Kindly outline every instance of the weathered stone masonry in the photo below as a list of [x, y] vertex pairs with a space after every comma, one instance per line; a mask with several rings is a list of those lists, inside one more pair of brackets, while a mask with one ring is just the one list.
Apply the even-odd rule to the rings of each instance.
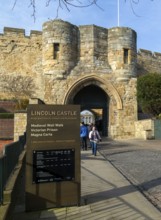
[[[161, 54], [157, 53], [151, 54], [149, 59], [149, 52], [141, 49], [137, 55], [136, 38], [136, 32], [130, 28], [122, 27], [117, 27], [108, 29], [94, 25], [76, 26], [61, 20], [53, 20], [43, 24], [42, 32], [31, 31], [30, 36], [25, 36], [24, 29], [4, 28], [4, 34], [0, 34], [0, 71], [7, 74], [16, 74], [29, 75], [34, 78], [37, 89], [33, 95], [42, 100], [47, 104], [74, 104], [74, 98], [80, 91], [89, 86], [93, 85], [102, 90], [108, 98], [108, 118], [107, 122], [108, 136], [115, 138], [127, 138], [135, 136], [135, 129], [134, 122], [137, 121], [137, 111], [136, 90], [137, 76], [149, 71], [149, 66], [151, 66], [150, 72], [154, 69], [157, 73], [161, 64]], [[2, 90], [0, 96], [5, 96]], [[155, 65], [150, 65], [152, 63]]]
[[[4, 74], [21, 75], [19, 74], [25, 75], [29, 75], [33, 77], [35, 81], [36, 86], [38, 87], [41, 85], [42, 67], [42, 32], [35, 31], [31, 31], [31, 33], [29, 37], [25, 35], [25, 31], [24, 29], [20, 29], [10, 28], [5, 27], [4, 30], [4, 34], [0, 34], [0, 74]], [[40, 95], [38, 90], [34, 92], [36, 95], [41, 97], [41, 93]], [[1, 98], [5, 98], [5, 94], [1, 91]]]

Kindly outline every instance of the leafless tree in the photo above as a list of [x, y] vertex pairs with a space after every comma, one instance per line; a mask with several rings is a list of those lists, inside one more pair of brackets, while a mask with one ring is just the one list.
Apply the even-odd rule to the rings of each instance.
[[[55, 2], [55, 5], [57, 2], [57, 13], [56, 17], [58, 17], [59, 10], [64, 8], [68, 10], [69, 12], [71, 7], [77, 7], [81, 8], [85, 7], [89, 7], [93, 5], [95, 5], [99, 7], [100, 8], [98, 4], [96, 3], [100, 0], [44, 0], [46, 8], [47, 7], [52, 3], [50, 2]], [[32, 7], [32, 12], [33, 10], [32, 16], [34, 19], [35, 21], [36, 17], [36, 0], [28, 0], [29, 2], [29, 7]], [[13, 8], [13, 10], [15, 6], [18, 0], [15, 0], [14, 3]]]
[[[141, 3], [140, 2], [140, 0], [124, 0], [125, 2], [125, 3], [129, 1], [131, 6], [131, 8], [133, 12], [136, 16], [138, 16], [135, 11], [134, 9], [134, 5]], [[149, 1], [153, 1], [155, 0], [151, 0]]]
[[18, 108], [21, 108], [22, 103], [22, 100], [28, 100], [34, 92], [36, 88], [33, 80], [30, 76], [14, 75], [4, 74], [0, 74], [0, 84], [1, 90], [5, 92], [12, 98], [16, 100], [18, 104]]
[[[55, 17], [56, 18], [58, 17], [59, 11], [60, 9], [64, 9], [64, 8], [68, 10], [69, 12], [71, 7], [77, 7], [81, 8], [85, 7], [89, 7], [93, 5], [97, 6], [98, 7], [102, 10], [102, 8], [98, 5], [98, 1], [100, 0], [44, 0], [45, 6], [48, 7], [53, 1], [56, 5], [57, 3], [57, 13]], [[29, 7], [32, 7], [32, 15], [31, 15], [34, 19], [35, 22], [36, 18], [36, 10], [37, 6], [36, 4], [36, 0], [28, 0], [29, 2]], [[134, 4], [139, 4], [140, 0], [124, 0], [126, 4], [126, 2], [130, 2], [131, 8], [133, 12], [136, 16], [138, 16], [135, 12], [134, 8]], [[14, 0], [13, 9], [18, 1], [19, 0]], [[151, 1], [155, 1], [153, 0], [148, 0]]]

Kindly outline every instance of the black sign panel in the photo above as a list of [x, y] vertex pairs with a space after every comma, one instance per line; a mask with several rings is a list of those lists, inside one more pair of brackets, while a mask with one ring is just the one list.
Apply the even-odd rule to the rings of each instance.
[[74, 179], [75, 177], [75, 149], [58, 149], [54, 150], [37, 150], [33, 151], [33, 183], [53, 182], [62, 181], [70, 181]]

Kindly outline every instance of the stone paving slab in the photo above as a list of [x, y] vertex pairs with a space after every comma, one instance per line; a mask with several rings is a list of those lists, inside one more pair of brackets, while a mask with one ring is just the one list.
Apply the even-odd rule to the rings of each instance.
[[[99, 153], [96, 157], [91, 154], [91, 150], [86, 151], [81, 151], [81, 176], [82, 180], [81, 185], [81, 199], [82, 203], [81, 206], [68, 207], [60, 208], [56, 208], [34, 212], [25, 212], [25, 208], [24, 204], [16, 204], [15, 211], [12, 220], [39, 220], [37, 219], [46, 220], [99, 220], [97, 219], [104, 220], [161, 220], [161, 213], [127, 180], [123, 176], [118, 170]], [[16, 206], [19, 205], [19, 208]]]
[[143, 192], [148, 199], [161, 211], [161, 140], [138, 140], [133, 140], [110, 141], [100, 147], [100, 153], [114, 166], [133, 184], [142, 192]]

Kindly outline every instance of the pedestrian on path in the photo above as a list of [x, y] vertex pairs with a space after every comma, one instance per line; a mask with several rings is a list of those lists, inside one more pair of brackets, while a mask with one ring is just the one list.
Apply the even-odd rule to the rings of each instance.
[[101, 142], [101, 138], [99, 133], [97, 129], [96, 130], [96, 126], [93, 126], [92, 131], [91, 130], [89, 134], [89, 138], [92, 148], [92, 153], [95, 157], [97, 153], [97, 146], [99, 142], [100, 140]]
[[[91, 123], [88, 125], [88, 132], [89, 134], [91, 130], [92, 132], [92, 129], [94, 125], [95, 124]], [[89, 141], [89, 148], [92, 148], [92, 142]], [[89, 140], [89, 135], [88, 138]]]
[[88, 128], [84, 123], [83, 121], [80, 128], [80, 136], [82, 145], [82, 149], [85, 150], [87, 150], [87, 144], [88, 132]]

